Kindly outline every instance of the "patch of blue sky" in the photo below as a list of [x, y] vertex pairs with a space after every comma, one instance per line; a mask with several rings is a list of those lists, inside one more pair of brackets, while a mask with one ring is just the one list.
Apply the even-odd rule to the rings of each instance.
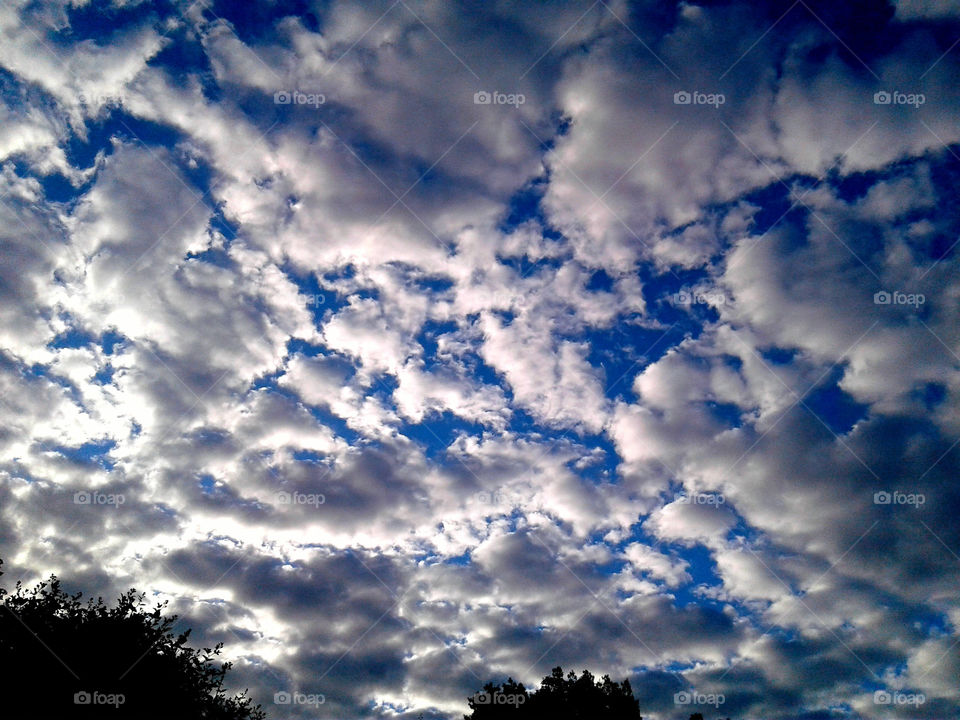
[[218, 19], [229, 21], [238, 37], [245, 43], [254, 46], [262, 42], [276, 40], [277, 26], [278, 22], [287, 17], [296, 17], [310, 32], [320, 32], [323, 26], [321, 17], [317, 16], [316, 11], [324, 3], [312, 3], [307, 0], [275, 0], [269, 3], [239, 3], [234, 0], [216, 0], [203, 8], [204, 16], [211, 21]]
[[590, 277], [585, 287], [588, 292], [608, 292], [612, 290], [614, 286], [614, 278], [609, 275], [604, 269], [597, 269]]
[[600, 485], [608, 483], [616, 484], [620, 480], [617, 470], [620, 460], [615, 446], [606, 434], [586, 434], [575, 438], [588, 449], [584, 456], [570, 460], [567, 465], [577, 476], [594, 485]]
[[[674, 604], [678, 607], [684, 607], [688, 605], [706, 605], [720, 607], [718, 602], [697, 592], [697, 588], [721, 586], [722, 581], [710, 549], [700, 544], [671, 543], [659, 540], [644, 530], [642, 523], [638, 522], [631, 527], [631, 532], [619, 542], [611, 545], [614, 550], [622, 550], [631, 544], [639, 542], [667, 556], [686, 563], [686, 571], [692, 579], [676, 587], [663, 586], [664, 591], [670, 593], [674, 598]], [[632, 568], [652, 582], [663, 584], [663, 581], [640, 568]]]
[[465, 352], [454, 355], [438, 354], [440, 342], [445, 335], [455, 336], [461, 329], [460, 323], [452, 321], [437, 321], [427, 320], [421, 327], [414, 339], [422, 349], [423, 369], [428, 372], [450, 369], [452, 365], [462, 368], [470, 378], [480, 384], [500, 387], [509, 403], [513, 397], [512, 392], [502, 380], [496, 370], [485, 362], [479, 353], [479, 348], [471, 347]]
[[843, 367], [834, 369], [824, 381], [807, 393], [803, 400], [804, 406], [819, 417], [830, 429], [834, 433], [838, 435], [844, 435], [850, 431], [856, 423], [867, 416], [869, 409], [868, 405], [856, 402], [852, 396], [842, 390], [838, 385], [843, 376]]
[[[727, 531], [726, 540], [729, 542], [743, 542], [752, 545], [760, 541], [762, 537], [762, 533], [745, 522], [741, 516], [737, 515], [737, 522]], [[725, 506], [735, 510], [730, 504], [725, 502]]]
[[147, 66], [166, 69], [173, 77], [183, 77], [189, 74], [198, 79], [204, 99], [212, 103], [223, 100], [223, 90], [217, 82], [214, 70], [200, 38], [190, 31], [186, 24], [166, 31], [165, 36], [170, 39], [159, 52], [147, 61]]
[[168, 0], [155, 0], [149, 3], [116, 3], [100, 0], [92, 2], [79, 4], [71, 4], [65, 7], [68, 23], [48, 33], [48, 40], [62, 47], [69, 49], [79, 42], [91, 41], [100, 46], [106, 46], [116, 35], [133, 30], [150, 22], [176, 14], [176, 7]]
[[442, 561], [443, 564], [458, 566], [468, 566], [472, 562], [471, 551], [467, 551], [455, 556], [443, 556]]
[[[362, 445], [363, 436], [349, 426], [346, 420], [332, 412], [329, 407], [314, 405], [304, 405], [307, 411], [320, 425], [329, 429], [338, 437], [353, 445]], [[297, 393], [276, 385], [275, 379], [270, 380], [259, 380], [254, 389], [268, 388], [270, 392], [283, 396], [297, 403], [302, 402]]]
[[50, 443], [44, 443], [40, 446], [42, 450], [56, 453], [70, 461], [82, 466], [98, 467], [108, 471], [113, 469], [115, 463], [108, 455], [116, 446], [116, 440], [107, 439], [99, 441], [92, 441], [74, 447]]
[[740, 428], [743, 424], [743, 412], [740, 407], [732, 403], [721, 403], [711, 400], [702, 403], [709, 413], [712, 418], [728, 428]]
[[667, 325], [661, 328], [651, 328], [628, 322], [618, 322], [607, 328], [593, 328], [565, 339], [588, 342], [589, 346], [587, 361], [602, 373], [602, 382], [605, 396], [612, 400], [631, 401], [635, 399], [632, 389], [633, 380], [644, 368], [662, 358], [670, 348], [682, 341], [692, 329], [699, 329], [692, 323], [682, 323], [677, 321], [675, 325]]
[[422, 349], [422, 355], [426, 370], [444, 364], [441, 358], [437, 356], [440, 341], [444, 335], [452, 335], [458, 332], [460, 325], [454, 321], [438, 321], [428, 320], [423, 323], [414, 340]]
[[[785, 184], [776, 182], [748, 193], [741, 199], [760, 208], [753, 216], [752, 234], [763, 235], [785, 223], [793, 223], [798, 227], [803, 227], [810, 212], [802, 202], [796, 202], [797, 198], [789, 189], [791, 181], [785, 178]], [[816, 184], [815, 180], [806, 178], [795, 191], [801, 194]], [[800, 238], [805, 239], [805, 234], [799, 232]]]
[[97, 337], [86, 331], [75, 327], [71, 327], [59, 334], [46, 345], [50, 349], [55, 349], [80, 348], [97, 344]]
[[98, 370], [93, 376], [93, 383], [101, 385], [107, 385], [112, 383], [115, 372], [115, 369], [112, 365], [108, 364]]
[[[563, 234], [549, 222], [542, 206], [542, 199], [547, 185], [546, 178], [541, 177], [532, 181], [512, 195], [497, 228], [501, 233], [509, 234], [525, 223], [534, 222], [545, 241], [561, 246], [564, 240]], [[525, 255], [515, 256], [497, 255], [498, 262], [515, 270], [521, 278], [530, 277], [545, 269], [557, 269], [567, 262], [573, 254], [569, 249], [562, 253], [550, 253], [556, 257], [539, 258], [535, 260]]]
[[957, 237], [960, 237], [960, 208], [956, 201], [956, 189], [960, 184], [960, 162], [956, 148], [945, 148], [930, 168], [930, 176], [935, 195], [934, 205], [939, 225], [939, 230], [930, 243], [927, 256], [930, 260], [943, 260], [958, 253]]
[[573, 431], [560, 432], [539, 421], [534, 415], [519, 407], [513, 407], [510, 419], [506, 429], [515, 434], [529, 436], [532, 440], [553, 435], [558, 442], [564, 438], [568, 439], [577, 437]]
[[[312, 314], [315, 326], [319, 328], [327, 320], [328, 316], [335, 313], [349, 304], [349, 297], [340, 294], [335, 290], [320, 283], [316, 274], [312, 272], [303, 272], [289, 264], [280, 267], [289, 281], [296, 285], [303, 303]], [[324, 280], [331, 283], [336, 279], [325, 275]], [[350, 297], [365, 296], [361, 293], [354, 293]]]
[[43, 378], [50, 382], [63, 388], [67, 393], [73, 402], [86, 411], [81, 392], [70, 380], [51, 371], [50, 367], [37, 363], [28, 367], [22, 368], [22, 372], [27, 375], [38, 378]]
[[944, 384], [936, 382], [929, 382], [915, 388], [912, 392], [912, 396], [922, 402], [927, 410], [933, 410], [942, 404], [946, 399], [948, 395], [947, 389]]
[[442, 294], [447, 292], [454, 287], [454, 282], [451, 278], [443, 276], [427, 276], [423, 277], [419, 277], [413, 280], [414, 287], [423, 292], [433, 294]]
[[565, 264], [566, 260], [562, 257], [544, 257], [533, 260], [528, 254], [509, 256], [497, 254], [496, 258], [499, 263], [512, 269], [517, 273], [520, 279], [524, 279], [537, 276], [542, 270], [558, 270]]
[[212, 495], [216, 494], [217, 480], [211, 475], [207, 474], [203, 474], [198, 477], [197, 483], [203, 493], [208, 495]]
[[102, 334], [100, 340], [101, 347], [105, 354], [110, 355], [114, 354], [118, 346], [121, 346], [127, 343], [127, 338], [115, 329], [110, 329]]
[[80, 196], [84, 191], [84, 187], [75, 187], [68, 178], [57, 172], [51, 172], [47, 174], [34, 174], [26, 162], [15, 159], [12, 165], [15, 174], [19, 177], [24, 179], [31, 178], [36, 180], [42, 188], [45, 199], [51, 202], [69, 204]]
[[468, 421], [444, 409], [442, 413], [430, 412], [418, 423], [405, 423], [399, 427], [399, 432], [412, 440], [422, 447], [426, 456], [432, 461], [440, 465], [447, 463], [455, 463], [459, 464], [459, 460], [447, 458], [447, 451], [460, 435], [478, 436], [483, 433], [484, 427], [478, 423]]
[[785, 348], [774, 346], [759, 350], [762, 358], [770, 365], [783, 366], [791, 364], [797, 356], [799, 352], [796, 348]]
[[323, 454], [312, 450], [300, 449], [291, 453], [291, 457], [296, 461], [301, 463], [318, 464], [325, 464], [327, 457]]
[[187, 253], [186, 259], [207, 263], [226, 269], [235, 269], [238, 265], [230, 255], [230, 247], [237, 237], [238, 229], [235, 223], [230, 222], [224, 215], [221, 207], [214, 207], [208, 226], [211, 239], [215, 233], [222, 238], [222, 243], [215, 244], [202, 251]]

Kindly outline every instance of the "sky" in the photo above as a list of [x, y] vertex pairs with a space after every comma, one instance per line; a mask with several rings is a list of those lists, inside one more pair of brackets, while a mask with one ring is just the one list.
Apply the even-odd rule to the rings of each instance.
[[943, 0], [580, 2], [10, 0], [0, 5], [0, 543], [5, 588], [59, 574], [67, 588], [110, 598], [133, 586], [177, 614], [197, 645], [224, 641], [235, 689], [247, 687], [273, 718], [460, 719], [469, 693], [510, 676], [532, 687], [555, 666], [630, 679], [644, 717], [826, 718], [943, 718], [960, 716], [960, 281], [960, 3]]

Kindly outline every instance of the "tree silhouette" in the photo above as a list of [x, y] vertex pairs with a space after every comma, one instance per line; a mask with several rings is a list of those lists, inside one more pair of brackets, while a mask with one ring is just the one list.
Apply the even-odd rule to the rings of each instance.
[[231, 663], [216, 663], [221, 647], [194, 649], [186, 645], [190, 630], [177, 636], [171, 630], [177, 616], [163, 617], [160, 604], [151, 611], [145, 609], [144, 595], [131, 590], [120, 596], [115, 607], [110, 608], [99, 598], [82, 604], [79, 593], [72, 596], [63, 592], [56, 575], [26, 592], [18, 582], [12, 595], [0, 587], [0, 688], [6, 704], [11, 701], [30, 713], [43, 717], [188, 720], [262, 720], [266, 715], [244, 695], [229, 696], [222, 685]]
[[605, 675], [599, 682], [585, 669], [579, 678], [572, 670], [565, 678], [561, 667], [556, 667], [549, 676], [544, 677], [538, 690], [529, 694], [522, 685], [510, 679], [498, 686], [488, 682], [481, 692], [467, 698], [472, 714], [464, 716], [466, 720], [499, 720], [504, 717], [519, 720], [537, 720], [541, 718], [583, 720], [597, 718], [601, 720], [641, 720], [638, 702], [634, 696], [628, 679], [618, 684]]

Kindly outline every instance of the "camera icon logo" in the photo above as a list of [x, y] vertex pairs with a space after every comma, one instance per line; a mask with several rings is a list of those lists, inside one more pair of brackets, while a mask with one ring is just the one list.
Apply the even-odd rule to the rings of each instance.
[[678, 705], [686, 705], [691, 703], [692, 699], [691, 693], [684, 691], [682, 691], [674, 694], [674, 703]]
[[486, 91], [479, 91], [474, 94], [473, 98], [474, 100], [474, 104], [482, 105], [491, 104], [492, 100], [492, 94]]
[[92, 697], [90, 693], [85, 691], [81, 691], [74, 694], [74, 704], [81, 705], [89, 705], [92, 701]]
[[880, 491], [873, 494], [874, 504], [882, 505], [886, 505], [891, 504], [892, 497], [890, 493], [886, 491]]
[[285, 691], [281, 691], [274, 694], [274, 704], [291, 704], [292, 697], [290, 693]]
[[674, 93], [673, 99], [675, 104], [682, 105], [691, 104], [692, 98], [691, 93], [687, 91], [679, 91]]
[[891, 294], [886, 291], [880, 291], [875, 293], [873, 297], [874, 303], [878, 305], [887, 305], [891, 303]]
[[884, 690], [877, 690], [874, 694], [874, 703], [878, 705], [887, 705], [891, 704], [892, 700], [892, 696], [888, 691]]
[[875, 104], [882, 105], [886, 105], [891, 104], [892, 100], [892, 95], [887, 91], [879, 91], [874, 94], [873, 100]]
[[287, 91], [278, 91], [274, 93], [274, 103], [282, 105], [290, 104], [292, 100], [292, 94]]
[[74, 493], [73, 500], [75, 504], [90, 504], [91, 500], [91, 493], [84, 491]]

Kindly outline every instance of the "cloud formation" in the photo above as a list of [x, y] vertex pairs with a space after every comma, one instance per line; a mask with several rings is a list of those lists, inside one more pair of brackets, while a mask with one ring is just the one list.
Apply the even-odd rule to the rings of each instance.
[[23, 2], [0, 8], [0, 445], [0, 552], [9, 581], [59, 573], [69, 587], [104, 596], [133, 586], [167, 600], [201, 641], [225, 642], [241, 683], [278, 718], [307, 716], [312, 708], [272, 703], [278, 690], [323, 694], [329, 717], [459, 717], [468, 693], [507, 674], [531, 685], [558, 664], [631, 679], [645, 717], [668, 718], [696, 710], [677, 702], [677, 692], [722, 693], [730, 717], [944, 717], [957, 714], [959, 531], [957, 527], [960, 339], [955, 188], [960, 171], [957, 73], [960, 12], [948, 2], [572, 3], [538, 6], [423, 2], [357, 3]]

